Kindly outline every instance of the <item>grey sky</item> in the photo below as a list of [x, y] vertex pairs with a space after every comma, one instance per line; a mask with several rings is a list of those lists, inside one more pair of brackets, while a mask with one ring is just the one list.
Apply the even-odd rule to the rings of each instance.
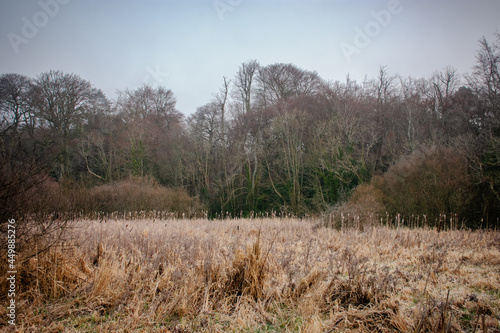
[[424, 78], [451, 64], [461, 73], [470, 72], [474, 63], [479, 40], [483, 35], [492, 40], [494, 31], [500, 31], [500, 1], [496, 0], [433, 0], [398, 0], [376, 1], [316, 0], [305, 1], [287, 0], [148, 1], [46, 0], [5, 0], [0, 3], [0, 73], [18, 73], [34, 77], [45, 71], [56, 69], [79, 75], [104, 91], [110, 99], [116, 97], [115, 90], [133, 89], [145, 83], [160, 84], [172, 90], [178, 99], [178, 110], [188, 115], [210, 100], [211, 96], [221, 86], [223, 75], [232, 78], [241, 63], [254, 58], [264, 65], [280, 62], [293, 63], [302, 68], [316, 71], [326, 80], [344, 80], [348, 73], [355, 79], [362, 81], [365, 75], [375, 77], [380, 65], [387, 65], [391, 73]]

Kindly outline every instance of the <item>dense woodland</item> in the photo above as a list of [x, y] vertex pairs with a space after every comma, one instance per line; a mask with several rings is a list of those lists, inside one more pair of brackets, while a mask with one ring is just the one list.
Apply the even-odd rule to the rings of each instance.
[[381, 66], [377, 77], [358, 82], [348, 77], [343, 81], [327, 82], [316, 73], [290, 64], [278, 63], [264, 66], [254, 60], [243, 63], [233, 76], [222, 78], [220, 87], [214, 87], [214, 97], [188, 117], [176, 109], [175, 93], [167, 88], [145, 85], [136, 89], [120, 91], [116, 99], [111, 100], [89, 82], [74, 74], [51, 70], [32, 78], [17, 74], [0, 75], [0, 170], [2, 220], [40, 211], [69, 211], [78, 212], [128, 210], [182, 210], [188, 212], [205, 210], [211, 217], [218, 214], [247, 215], [259, 212], [293, 213], [300, 216], [356, 208], [384, 216], [424, 216], [433, 222], [442, 214], [452, 215], [471, 226], [499, 226], [500, 205], [500, 34], [493, 41], [479, 40], [477, 58], [469, 74], [461, 74], [451, 67], [441, 69], [428, 78], [402, 77], [391, 72], [389, 67]]

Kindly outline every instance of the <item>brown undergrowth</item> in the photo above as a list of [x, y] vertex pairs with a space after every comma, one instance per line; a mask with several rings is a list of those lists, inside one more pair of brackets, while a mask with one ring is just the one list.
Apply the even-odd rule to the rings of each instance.
[[[429, 229], [393, 229], [381, 226], [342, 230], [319, 227], [316, 220], [274, 219], [207, 220], [149, 220], [75, 221], [67, 231], [64, 242], [42, 253], [19, 254], [19, 269], [17, 330], [31, 332], [94, 332], [350, 332], [498, 332], [500, 311], [500, 236], [499, 232], [457, 230], [438, 233]], [[6, 295], [6, 286], [2, 278], [2, 295]], [[2, 306], [1, 314], [4, 319], [7, 311]]]

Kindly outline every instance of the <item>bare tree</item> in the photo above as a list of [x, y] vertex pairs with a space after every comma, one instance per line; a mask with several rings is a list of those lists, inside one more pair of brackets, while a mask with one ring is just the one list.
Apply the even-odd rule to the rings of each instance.
[[0, 165], [1, 169], [5, 165], [9, 164], [11, 172], [16, 166], [14, 162], [15, 158], [22, 151], [22, 138], [27, 135], [32, 137], [34, 129], [34, 117], [30, 103], [30, 92], [32, 88], [32, 81], [27, 77], [17, 74], [5, 74], [0, 77], [0, 148], [3, 156]]
[[169, 128], [170, 126], [179, 122], [182, 116], [180, 112], [176, 108], [176, 99], [172, 91], [161, 86], [154, 88], [149, 85], [144, 85], [134, 90], [126, 90], [119, 93], [118, 104], [119, 111], [126, 121], [136, 121], [148, 118], [155, 121], [164, 128]]
[[206, 190], [210, 189], [213, 177], [212, 162], [216, 146], [220, 144], [220, 126], [221, 122], [220, 105], [215, 101], [211, 102], [198, 108], [196, 112], [188, 119], [189, 132], [193, 142], [195, 154], [195, 164], [197, 168], [197, 172], [201, 175], [202, 180], [201, 184]]
[[258, 92], [259, 96], [260, 106], [265, 107], [269, 106], [277, 102], [278, 100], [301, 95], [314, 94], [320, 92], [324, 87], [324, 82], [316, 72], [303, 70], [292, 64], [278, 63], [259, 68], [257, 80], [259, 84]]
[[[302, 199], [302, 189], [303, 181], [305, 144], [304, 139], [307, 124], [306, 119], [307, 115], [304, 111], [295, 109], [290, 110], [286, 109], [275, 118], [273, 125], [274, 133], [277, 147], [282, 152], [281, 159], [274, 161], [281, 165], [286, 177], [282, 181], [288, 190], [285, 197], [289, 199], [291, 207], [294, 211], [300, 211], [303, 204]], [[281, 196], [274, 186], [274, 181], [270, 178], [276, 193]]]
[[25, 76], [17, 74], [5, 74], [0, 77], [0, 135], [4, 135], [10, 131], [16, 133], [18, 133], [21, 128], [25, 129], [29, 129], [29, 132], [32, 132], [33, 122], [33, 114], [30, 105], [29, 95], [32, 88], [32, 80]]
[[0, 215], [1, 221], [5, 221], [9, 218], [20, 217], [25, 210], [26, 203], [22, 202], [22, 197], [27, 191], [41, 183], [44, 179], [39, 175], [46, 170], [46, 165], [37, 153], [34, 143], [34, 127], [35, 121], [30, 102], [30, 95], [32, 87], [32, 81], [25, 76], [17, 74], [5, 74], [0, 77], [0, 206], [2, 207]]
[[[220, 150], [220, 160], [218, 166], [222, 171], [219, 178], [219, 199], [222, 212], [226, 204], [234, 192], [232, 188], [233, 184], [229, 181], [228, 174], [228, 163], [226, 154], [227, 152], [227, 130], [226, 126], [227, 118], [226, 119], [228, 101], [231, 81], [225, 77], [223, 77], [223, 84], [218, 93], [214, 95], [215, 101], [219, 106], [220, 110]], [[226, 191], [230, 194], [229, 199], [225, 198]]]
[[33, 90], [33, 105], [36, 110], [36, 114], [40, 121], [42, 127], [45, 127], [48, 131], [46, 137], [56, 144], [58, 157], [56, 163], [59, 178], [65, 176], [69, 171], [69, 167], [73, 150], [71, 147], [71, 142], [75, 137], [85, 121], [88, 112], [95, 109], [102, 99], [105, 98], [101, 91], [95, 88], [87, 81], [74, 74], [65, 74], [59, 71], [49, 71], [38, 76], [35, 82], [35, 86]]
[[475, 176], [482, 191], [476, 200], [481, 202], [482, 215], [487, 225], [497, 223], [500, 217], [498, 213], [500, 209], [500, 98], [500, 33], [496, 33], [496, 40], [492, 43], [488, 42], [484, 36], [480, 41], [480, 49], [477, 55], [473, 74], [467, 78], [470, 87], [475, 93], [479, 101], [478, 106], [479, 111], [472, 121], [478, 133], [473, 148], [476, 171]]
[[396, 77], [388, 74], [387, 66], [381, 66], [379, 69], [379, 74], [377, 78], [371, 82], [371, 98], [375, 100], [374, 111], [375, 115], [374, 119], [377, 130], [377, 141], [374, 147], [375, 159], [374, 170], [381, 171], [385, 171], [391, 163], [394, 158], [392, 149], [396, 147], [394, 143], [394, 127], [392, 123], [393, 117], [393, 104], [395, 97], [395, 81]]
[[252, 107], [252, 97], [254, 88], [253, 84], [254, 82], [254, 78], [258, 72], [260, 67], [259, 63], [255, 60], [251, 60], [241, 65], [235, 77], [234, 82], [235, 89], [234, 90], [234, 94], [237, 100], [241, 102], [243, 106], [243, 113], [247, 114], [251, 111]]
[[169, 145], [178, 133], [177, 129], [182, 121], [182, 115], [176, 108], [176, 99], [172, 91], [161, 86], [154, 88], [149, 85], [144, 85], [134, 90], [126, 90], [119, 93], [117, 104], [118, 113], [124, 121], [128, 131], [124, 134], [127, 148], [128, 170], [133, 175], [143, 176], [151, 173], [154, 164], [160, 173], [165, 174], [165, 170], [172, 160]]
[[429, 86], [427, 81], [423, 79], [415, 79], [411, 77], [406, 78], [406, 79], [399, 77], [399, 93], [401, 100], [400, 110], [395, 117], [395, 123], [398, 133], [400, 143], [401, 142], [404, 154], [410, 154], [421, 145], [431, 138], [429, 129], [432, 122], [433, 113], [429, 112], [426, 101], [428, 93], [427, 92]]
[[478, 119], [480, 127], [488, 128], [500, 126], [500, 33], [496, 33], [496, 39], [493, 43], [489, 43], [484, 36], [480, 41], [480, 49], [476, 58], [476, 63], [473, 74], [468, 77], [469, 85], [484, 102], [484, 106], [483, 119]]
[[449, 109], [451, 101], [451, 97], [455, 92], [460, 82], [460, 78], [455, 68], [448, 66], [443, 71], [434, 73], [432, 79], [432, 84], [434, 89], [435, 103], [435, 108], [434, 110], [437, 117], [439, 118], [443, 117], [443, 114]]

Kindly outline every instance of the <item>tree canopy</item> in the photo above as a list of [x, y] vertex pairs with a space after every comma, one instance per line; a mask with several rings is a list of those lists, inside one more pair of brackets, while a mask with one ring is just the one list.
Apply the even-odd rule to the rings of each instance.
[[69, 180], [82, 187], [103, 185], [133, 177], [150, 177], [163, 186], [184, 189], [212, 215], [229, 213], [234, 215], [276, 211], [301, 215], [320, 213], [346, 201], [357, 186], [371, 182], [377, 186], [380, 201], [390, 213], [423, 214], [454, 213], [473, 224], [483, 219], [498, 225], [500, 216], [500, 34], [492, 43], [482, 38], [472, 74], [462, 75], [449, 66], [427, 78], [402, 77], [391, 73], [389, 67], [381, 66], [377, 77], [359, 83], [349, 78], [333, 82], [324, 81], [316, 72], [302, 69], [293, 64], [278, 63], [264, 66], [253, 60], [243, 63], [232, 78], [224, 78], [211, 99], [187, 118], [177, 109], [174, 92], [166, 88], [147, 85], [119, 92], [117, 100], [110, 100], [89, 82], [74, 74], [50, 71], [32, 79], [15, 73], [0, 75], [0, 172], [2, 206], [11, 205], [17, 196], [40, 183], [45, 176], [62, 183]]

